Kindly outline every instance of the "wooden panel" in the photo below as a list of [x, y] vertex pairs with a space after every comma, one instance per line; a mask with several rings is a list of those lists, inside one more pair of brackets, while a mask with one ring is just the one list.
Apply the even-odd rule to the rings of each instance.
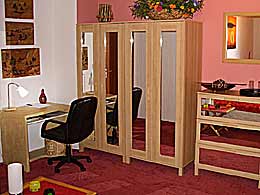
[[201, 81], [202, 61], [202, 24], [198, 22], [193, 22], [187, 21], [185, 26], [186, 40], [186, 45], [185, 54], [186, 58], [185, 67], [186, 67], [185, 74], [185, 92], [184, 101], [185, 109], [184, 113], [185, 113], [183, 128], [184, 134], [184, 144], [183, 163], [180, 163], [184, 166], [190, 162], [194, 160], [194, 153], [195, 149], [194, 145], [195, 141], [196, 123], [196, 108], [197, 100], [196, 102], [197, 94], [196, 94], [200, 89], [199, 81]]

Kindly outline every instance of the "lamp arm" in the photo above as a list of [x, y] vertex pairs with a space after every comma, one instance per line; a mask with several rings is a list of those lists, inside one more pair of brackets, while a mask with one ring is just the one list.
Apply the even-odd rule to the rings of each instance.
[[8, 83], [8, 87], [7, 85], [8, 91], [8, 109], [10, 109], [10, 85], [16, 85], [14, 86], [19, 87], [19, 85], [17, 83], [12, 82]]

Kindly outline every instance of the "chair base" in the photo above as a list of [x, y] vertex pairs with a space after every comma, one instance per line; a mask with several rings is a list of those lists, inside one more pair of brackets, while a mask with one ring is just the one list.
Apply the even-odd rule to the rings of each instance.
[[66, 154], [67, 155], [63, 156], [52, 157], [48, 159], [48, 164], [51, 165], [53, 164], [53, 161], [60, 161], [55, 167], [55, 173], [60, 173], [60, 169], [64, 164], [68, 163], [72, 163], [76, 165], [80, 168], [81, 171], [86, 171], [86, 168], [83, 166], [84, 165], [77, 160], [84, 159], [86, 159], [88, 163], [91, 163], [92, 161], [90, 157], [88, 156], [72, 156], [71, 151], [71, 147], [70, 145], [66, 145]]

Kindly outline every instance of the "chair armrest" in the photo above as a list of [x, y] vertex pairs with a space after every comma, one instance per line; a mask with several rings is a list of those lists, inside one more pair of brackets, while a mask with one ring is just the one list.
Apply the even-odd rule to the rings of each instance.
[[54, 119], [49, 119], [51, 120], [47, 120], [42, 124], [41, 131], [41, 132], [45, 131], [48, 124], [49, 123], [54, 123], [62, 125], [62, 124], [66, 124], [66, 122], [59, 121]]

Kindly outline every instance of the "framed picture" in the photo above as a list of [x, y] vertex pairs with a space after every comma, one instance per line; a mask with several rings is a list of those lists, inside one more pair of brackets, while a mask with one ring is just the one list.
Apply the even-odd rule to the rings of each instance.
[[1, 50], [2, 60], [2, 77], [5, 78], [12, 78], [23, 77], [27, 76], [40, 75], [40, 59], [39, 48], [28, 48], [24, 49], [3, 49]]
[[236, 44], [237, 30], [237, 17], [233, 16], [228, 16], [227, 33], [228, 33], [227, 44], [227, 49], [234, 49], [236, 48]]
[[7, 22], [5, 23], [6, 27], [6, 45], [34, 45], [34, 25], [33, 23], [17, 22]]
[[82, 47], [82, 70], [88, 70], [88, 47]]
[[33, 19], [33, 0], [5, 0], [5, 18], [10, 18], [27, 19]]

